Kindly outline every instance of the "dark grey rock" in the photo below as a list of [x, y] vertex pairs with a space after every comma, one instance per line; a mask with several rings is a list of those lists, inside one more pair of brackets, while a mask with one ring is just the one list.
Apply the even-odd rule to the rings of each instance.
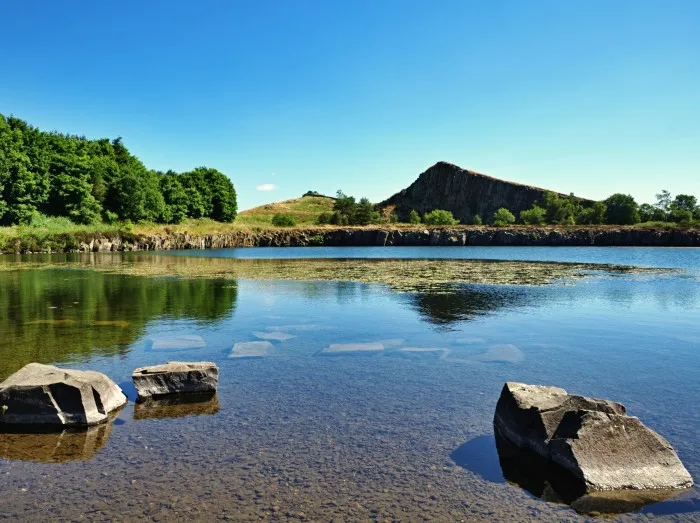
[[586, 491], [630, 489], [685, 488], [693, 485], [693, 480], [668, 442], [634, 417], [628, 416], [622, 404], [610, 401], [569, 394], [562, 388], [507, 382], [502, 390], [494, 417], [494, 427], [497, 434], [519, 447], [530, 450], [562, 467], [585, 484]]
[[132, 377], [139, 399], [143, 400], [155, 396], [162, 396], [172, 394], [195, 393], [216, 393], [218, 382], [218, 367], [213, 362], [170, 362], [166, 364], [139, 368], [134, 371]]
[[124, 405], [128, 401], [120, 388], [104, 374], [94, 371], [85, 371], [69, 369], [61, 369], [53, 366], [36, 363], [30, 363], [9, 377], [0, 386], [0, 425], [26, 425], [87, 426], [99, 424], [107, 420], [109, 413]]

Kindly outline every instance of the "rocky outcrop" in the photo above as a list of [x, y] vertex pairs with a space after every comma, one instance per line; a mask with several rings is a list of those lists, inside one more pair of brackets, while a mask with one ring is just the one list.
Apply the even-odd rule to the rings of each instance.
[[[543, 198], [545, 190], [502, 180], [464, 169], [446, 162], [439, 162], [421, 174], [413, 184], [381, 203], [380, 207], [393, 207], [402, 220], [407, 220], [409, 212], [414, 209], [421, 214], [437, 209], [448, 210], [463, 223], [472, 223], [474, 216], [478, 215], [484, 219], [490, 219], [499, 208], [505, 207], [517, 216], [520, 211], [527, 210]], [[582, 203], [593, 203], [588, 200], [582, 200]]]
[[21, 425], [90, 426], [107, 421], [109, 414], [125, 404], [128, 400], [120, 388], [104, 374], [94, 371], [84, 371], [58, 368], [53, 366], [36, 363], [30, 363], [9, 377], [0, 386], [0, 426]]
[[133, 372], [132, 378], [140, 401], [153, 397], [175, 394], [200, 393], [215, 393], [218, 385], [218, 368], [214, 362], [170, 362], [166, 364], [139, 368]]
[[627, 415], [623, 405], [609, 401], [568, 394], [561, 388], [537, 386], [509, 382], [505, 384], [498, 402], [494, 418], [494, 427], [498, 435], [521, 448], [528, 449], [552, 462], [578, 479], [587, 491], [687, 488], [693, 486], [693, 480], [668, 442], [637, 419]]
[[87, 242], [61, 244], [60, 249], [54, 248], [51, 243], [24, 248], [20, 243], [15, 246], [15, 253], [48, 252], [92, 252], [105, 253], [127, 251], [149, 251], [234, 248], [239, 247], [303, 247], [326, 246], [601, 246], [690, 247], [700, 247], [700, 229], [678, 229], [674, 230], [616, 226], [560, 227], [522, 227], [516, 226], [504, 228], [468, 226], [442, 227], [405, 227], [387, 226], [367, 228], [330, 228], [322, 227], [260, 230], [256, 232], [243, 230], [198, 236], [185, 233], [174, 233], [163, 235], [130, 236], [128, 240], [120, 237], [107, 238], [99, 236]]

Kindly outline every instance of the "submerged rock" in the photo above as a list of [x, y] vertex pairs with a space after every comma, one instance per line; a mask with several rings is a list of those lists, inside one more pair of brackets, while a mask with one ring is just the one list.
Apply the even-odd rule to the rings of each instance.
[[267, 356], [275, 348], [270, 341], [256, 341], [254, 342], [241, 342], [235, 343], [229, 358], [261, 358]]
[[686, 488], [693, 486], [693, 480], [668, 442], [641, 422], [638, 418], [627, 415], [625, 407], [621, 403], [569, 394], [562, 388], [508, 382], [504, 386], [496, 408], [494, 426], [497, 434], [519, 447], [530, 450], [558, 465], [580, 481], [585, 492], [626, 489]]
[[85, 371], [69, 369], [61, 369], [53, 366], [36, 363], [30, 363], [9, 377], [0, 386], [0, 428], [4, 425], [27, 425], [86, 426], [95, 425], [106, 421], [110, 413], [124, 405], [128, 400], [120, 388], [104, 374], [94, 371]]
[[139, 368], [133, 372], [132, 378], [140, 401], [155, 396], [162, 396], [172, 394], [195, 393], [216, 393], [218, 382], [218, 368], [214, 362], [170, 362], [166, 364]]

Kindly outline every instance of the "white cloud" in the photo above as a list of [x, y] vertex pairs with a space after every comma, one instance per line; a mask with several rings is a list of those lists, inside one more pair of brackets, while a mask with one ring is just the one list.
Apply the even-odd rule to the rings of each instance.
[[275, 184], [267, 183], [266, 184], [262, 184], [257, 186], [257, 190], [260, 191], [273, 191], [277, 189], [278, 188]]

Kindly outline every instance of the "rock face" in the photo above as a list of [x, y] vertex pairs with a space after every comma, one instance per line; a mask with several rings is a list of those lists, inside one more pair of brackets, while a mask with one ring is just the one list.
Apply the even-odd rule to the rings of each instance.
[[95, 371], [85, 371], [66, 369], [35, 363], [30, 363], [9, 377], [0, 386], [0, 425], [27, 425], [86, 426], [94, 425], [107, 421], [109, 413], [126, 404], [127, 399], [120, 388], [105, 375]]
[[586, 491], [633, 489], [687, 488], [693, 486], [693, 480], [668, 442], [637, 419], [626, 414], [625, 407], [619, 403], [569, 394], [561, 388], [531, 385], [509, 382], [504, 386], [496, 408], [494, 426], [497, 434], [519, 447], [530, 450], [558, 465], [580, 480]]
[[139, 368], [133, 372], [132, 378], [140, 401], [152, 397], [172, 394], [195, 393], [215, 393], [218, 385], [218, 367], [213, 362], [170, 362], [166, 364]]
[[470, 224], [476, 214], [486, 220], [490, 220], [496, 210], [502, 207], [507, 208], [517, 216], [520, 211], [528, 209], [543, 197], [545, 190], [502, 180], [464, 169], [446, 162], [439, 162], [420, 175], [418, 179], [411, 185], [380, 204], [381, 207], [394, 206], [400, 218], [406, 219], [412, 209], [422, 214], [435, 209], [444, 209], [452, 212], [455, 217], [463, 223]]

